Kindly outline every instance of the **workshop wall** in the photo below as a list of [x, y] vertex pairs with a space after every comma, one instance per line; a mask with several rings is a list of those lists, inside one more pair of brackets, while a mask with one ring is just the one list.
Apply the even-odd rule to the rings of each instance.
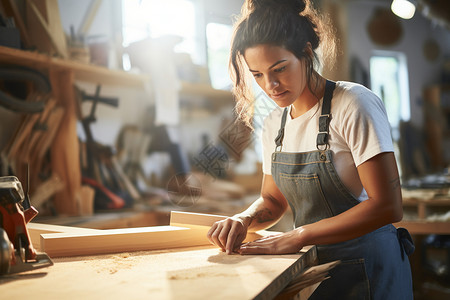
[[[125, 88], [106, 86], [102, 87], [102, 96], [119, 97], [119, 107], [115, 108], [99, 105], [96, 112], [97, 120], [91, 127], [95, 139], [102, 144], [114, 145], [121, 129], [126, 125], [134, 125], [141, 128], [146, 126], [150, 107], [155, 104], [151, 88], [152, 82], [149, 82], [149, 87], [145, 90], [132, 90]], [[206, 140], [217, 142], [219, 131], [225, 120], [232, 116], [232, 102], [226, 108], [212, 112], [207, 108], [201, 107], [198, 103], [205, 103], [209, 100], [200, 98], [182, 101], [181, 122], [180, 131], [177, 137], [183, 149], [190, 157], [198, 155]], [[122, 51], [121, 36], [121, 0], [103, 1], [89, 30], [86, 34], [86, 43], [107, 41], [110, 47], [107, 54], [109, 68], [120, 68]], [[198, 6], [204, 6], [204, 15], [199, 17], [198, 22], [202, 22], [204, 27], [208, 22], [214, 22], [228, 24], [232, 23], [232, 15], [239, 11], [242, 1], [233, 0], [226, 3], [202, 1], [197, 1]], [[75, 2], [68, 0], [59, 0], [62, 21], [65, 32], [77, 31], [92, 1], [88, 0], [83, 0]], [[158, 173], [167, 168], [170, 163], [167, 153], [153, 153], [143, 161], [143, 169], [148, 173]], [[96, 85], [82, 83], [78, 83], [79, 87], [89, 94], [94, 94]], [[83, 113], [89, 113], [90, 103], [83, 104]], [[82, 140], [84, 135], [81, 125], [78, 130]]]
[[[351, 58], [355, 57], [361, 62], [363, 67], [368, 71], [370, 57], [374, 50], [386, 50], [399, 51], [406, 54], [408, 62], [411, 108], [411, 120], [419, 127], [423, 127], [423, 104], [422, 91], [425, 86], [439, 81], [443, 62], [450, 52], [450, 33], [443, 28], [433, 24], [430, 20], [426, 18], [418, 11], [412, 20], [400, 20], [404, 35], [394, 45], [386, 47], [375, 44], [369, 37], [367, 33], [367, 24], [377, 7], [389, 7], [391, 1], [348, 1], [347, 6], [348, 14], [348, 56]], [[120, 45], [118, 45], [120, 38], [120, 14], [121, 0], [103, 1], [103, 2], [89, 32], [92, 41], [105, 39], [119, 47], [111, 47], [108, 54], [110, 67], [117, 67], [120, 62]], [[203, 19], [205, 23], [212, 21], [231, 24], [232, 16], [238, 14], [242, 1], [237, 0], [223, 2], [217, 1], [201, 1], [205, 8], [205, 14]], [[91, 1], [87, 0], [74, 1], [66, 0], [59, 0], [63, 26], [66, 32], [70, 32], [70, 27], [78, 28]], [[423, 54], [423, 46], [425, 41], [432, 37], [440, 46], [440, 55], [434, 62], [427, 61]], [[129, 105], [121, 107], [120, 111], [127, 114], [123, 109], [129, 109], [133, 110], [133, 106]], [[99, 109], [99, 115], [103, 116], [102, 109]], [[137, 119], [132, 117], [129, 121], [133, 122]], [[127, 115], [134, 116], [133, 112]], [[124, 121], [128, 121], [125, 117]]]
[[[106, 86], [102, 88], [102, 95], [113, 95], [120, 98], [120, 106], [117, 110], [103, 106], [98, 106], [98, 122], [93, 125], [94, 135], [99, 136], [100, 142], [113, 143], [117, 132], [118, 122], [124, 124], [133, 124], [137, 125], [145, 119], [146, 108], [154, 104], [151, 91], [131, 91], [117, 87], [110, 87]], [[112, 1], [103, 1], [98, 10], [98, 12], [86, 36], [86, 42], [101, 40], [108, 41], [110, 46], [108, 56], [108, 66], [111, 68], [120, 68], [122, 45], [120, 44], [121, 32], [121, 23], [120, 19], [121, 15], [121, 0], [116, 0]], [[221, 3], [216, 1], [197, 1], [206, 8], [203, 20], [205, 24], [212, 21], [227, 24], [231, 24], [231, 16], [240, 10], [241, 1], [234, 0]], [[72, 26], [76, 32], [83, 20], [84, 15], [88, 9], [92, 1], [88, 0], [73, 1], [67, 0], [59, 0], [62, 21], [65, 32], [70, 32]], [[202, 127], [203, 131], [199, 133], [193, 138], [197, 141], [206, 129], [207, 134], [211, 135], [210, 129], [218, 129], [217, 119], [201, 118], [205, 122]], [[88, 92], [93, 93], [96, 86], [88, 84], [79, 85]], [[190, 126], [194, 129], [198, 128], [197, 121]], [[192, 138], [189, 143], [185, 143], [187, 147], [192, 147]], [[192, 119], [194, 116], [188, 112], [186, 117]], [[188, 136], [184, 135], [186, 140], [189, 140], [189, 133]]]
[[[423, 90], [426, 86], [439, 82], [443, 65], [450, 55], [450, 33], [426, 18], [418, 11], [412, 20], [399, 20], [403, 32], [399, 39], [391, 45], [385, 46], [374, 43], [368, 35], [367, 26], [377, 8], [389, 8], [391, 1], [362, 1], [345, 1], [345, 15], [349, 18], [346, 22], [346, 55], [349, 62], [355, 57], [366, 71], [369, 72], [369, 60], [374, 50], [385, 50], [402, 52], [406, 55], [408, 63], [411, 111], [411, 122], [421, 129], [424, 125], [423, 114]], [[113, 144], [121, 127], [125, 124], [142, 125], [146, 118], [147, 108], [154, 103], [151, 94], [141, 91], [131, 91], [117, 87], [105, 87], [101, 90], [103, 95], [113, 95], [120, 98], [120, 107], [115, 109], [99, 105], [97, 115], [99, 120], [93, 126], [94, 135], [102, 143]], [[110, 46], [108, 55], [108, 66], [112, 68], [119, 68], [121, 63], [121, 25], [120, 18], [121, 0], [103, 1], [88, 33], [92, 42], [107, 40]], [[223, 111], [213, 115], [204, 110], [189, 109], [182, 114], [185, 122], [182, 129], [181, 143], [190, 155], [195, 155], [201, 146], [203, 137], [208, 135], [210, 139], [217, 139], [217, 134], [223, 121], [228, 117]], [[195, 2], [204, 7], [204, 15], [199, 18], [199, 23], [220, 22], [226, 24], [231, 24], [234, 15], [238, 14], [243, 0], [221, 1], [206, 1], [202, 0]], [[87, 0], [74, 1], [66, 0], [59, 0], [62, 21], [65, 32], [70, 32], [70, 26], [77, 30], [91, 1]], [[424, 44], [430, 37], [438, 43], [440, 50], [438, 57], [433, 61], [426, 60], [423, 51]], [[95, 92], [95, 85], [81, 85], [89, 93]], [[315, 2], [321, 4], [325, 0]]]
[[[146, 109], [153, 102], [147, 91], [138, 89], [122, 88], [118, 86], [103, 86], [101, 89], [101, 96], [117, 97], [119, 100], [119, 108], [112, 108], [105, 105], [99, 105], [96, 111], [97, 121], [92, 125], [92, 129], [94, 137], [98, 142], [110, 145], [114, 144], [117, 136], [123, 124], [139, 125], [145, 117]], [[107, 63], [107, 67], [114, 69], [121, 69], [121, 53], [122, 49], [121, 40], [121, 0], [112, 0], [110, 1], [102, 1], [97, 13], [84, 37], [84, 42], [99, 47], [103, 42]], [[89, 11], [90, 6], [93, 1], [89, 0], [72, 1], [68, 0], [58, 0], [61, 15], [61, 19], [64, 30], [67, 33], [71, 32], [71, 28], [76, 33], [78, 32], [84, 19], [85, 14]], [[78, 82], [77, 85], [88, 94], [94, 94], [96, 86], [92, 84]], [[87, 114], [90, 108], [90, 104], [83, 104], [83, 113]], [[83, 137], [83, 133], [80, 126], [79, 132], [81, 137]]]
[[[398, 19], [403, 30], [403, 32], [398, 41], [389, 46], [381, 46], [374, 43], [370, 38], [367, 31], [368, 22], [377, 8], [389, 8], [391, 1], [352, 1], [348, 3], [348, 54], [350, 58], [355, 57], [359, 60], [365, 70], [369, 72], [369, 60], [374, 50], [386, 50], [403, 52], [407, 58], [409, 77], [411, 116], [412, 123], [420, 128], [423, 127], [423, 90], [427, 85], [439, 83], [444, 61], [449, 59], [450, 53], [450, 32], [442, 27], [435, 24], [417, 11], [413, 18], [409, 20]], [[424, 42], [431, 38], [439, 44], [440, 52], [436, 60], [431, 62], [426, 59], [423, 53]]]

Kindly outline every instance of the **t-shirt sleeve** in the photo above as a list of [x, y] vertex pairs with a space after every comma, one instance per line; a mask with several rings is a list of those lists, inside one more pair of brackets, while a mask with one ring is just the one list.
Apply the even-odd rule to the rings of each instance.
[[390, 125], [387, 116], [384, 104], [379, 97], [371, 91], [363, 87], [358, 87], [347, 91], [345, 97], [350, 97], [349, 106], [345, 111], [344, 115], [343, 130], [343, 135], [348, 145], [353, 157], [356, 167], [373, 157], [384, 152], [393, 152], [394, 150], [392, 141]]

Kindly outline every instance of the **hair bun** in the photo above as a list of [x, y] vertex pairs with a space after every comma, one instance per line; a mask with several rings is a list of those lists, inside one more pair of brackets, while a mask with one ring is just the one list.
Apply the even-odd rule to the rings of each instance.
[[306, 6], [306, 2], [303, 0], [287, 0], [289, 1], [285, 1], [290, 3], [293, 10], [294, 10], [300, 14], [301, 13], [305, 10]]
[[299, 14], [303, 12], [305, 9], [307, 4], [305, 0], [251, 0], [249, 2], [251, 8], [252, 6], [253, 10], [255, 10], [273, 8], [278, 8], [283, 7]]

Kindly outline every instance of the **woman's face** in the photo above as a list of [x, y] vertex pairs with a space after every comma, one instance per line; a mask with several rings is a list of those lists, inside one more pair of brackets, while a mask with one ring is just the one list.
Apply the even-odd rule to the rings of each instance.
[[276, 102], [278, 106], [285, 107], [290, 105], [300, 98], [304, 91], [307, 82], [305, 66], [304, 60], [300, 60], [291, 52], [281, 47], [264, 44], [246, 49], [244, 53], [245, 60], [258, 85], [263, 89], [268, 96]]

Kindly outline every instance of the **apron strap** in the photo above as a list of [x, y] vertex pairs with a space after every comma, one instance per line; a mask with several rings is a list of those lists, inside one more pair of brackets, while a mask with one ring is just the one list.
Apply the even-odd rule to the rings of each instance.
[[[325, 150], [329, 147], [328, 141], [329, 131], [329, 125], [331, 118], [331, 102], [336, 83], [327, 79], [325, 89], [323, 100], [321, 116], [319, 118], [319, 132], [317, 136], [316, 145], [318, 150]], [[321, 146], [325, 146], [325, 148], [321, 149]]]
[[[326, 83], [324, 95], [321, 115], [319, 118], [319, 131], [316, 142], [318, 150], [320, 146], [325, 145], [325, 149], [329, 147], [328, 141], [329, 123], [331, 119], [331, 113], [330, 115], [331, 107], [331, 101], [336, 84], [335, 82], [326, 79]], [[284, 136], [284, 130], [288, 112], [288, 108], [286, 107], [283, 112], [282, 118], [279, 131], [275, 141], [276, 146], [275, 151], [277, 151], [277, 149], [282, 147], [282, 143]]]
[[286, 107], [283, 112], [280, 128], [277, 136], [275, 139], [276, 146], [275, 150], [276, 152], [278, 148], [282, 146], [282, 142], [284, 137], [284, 129], [287, 117], [288, 109], [287, 107]]

